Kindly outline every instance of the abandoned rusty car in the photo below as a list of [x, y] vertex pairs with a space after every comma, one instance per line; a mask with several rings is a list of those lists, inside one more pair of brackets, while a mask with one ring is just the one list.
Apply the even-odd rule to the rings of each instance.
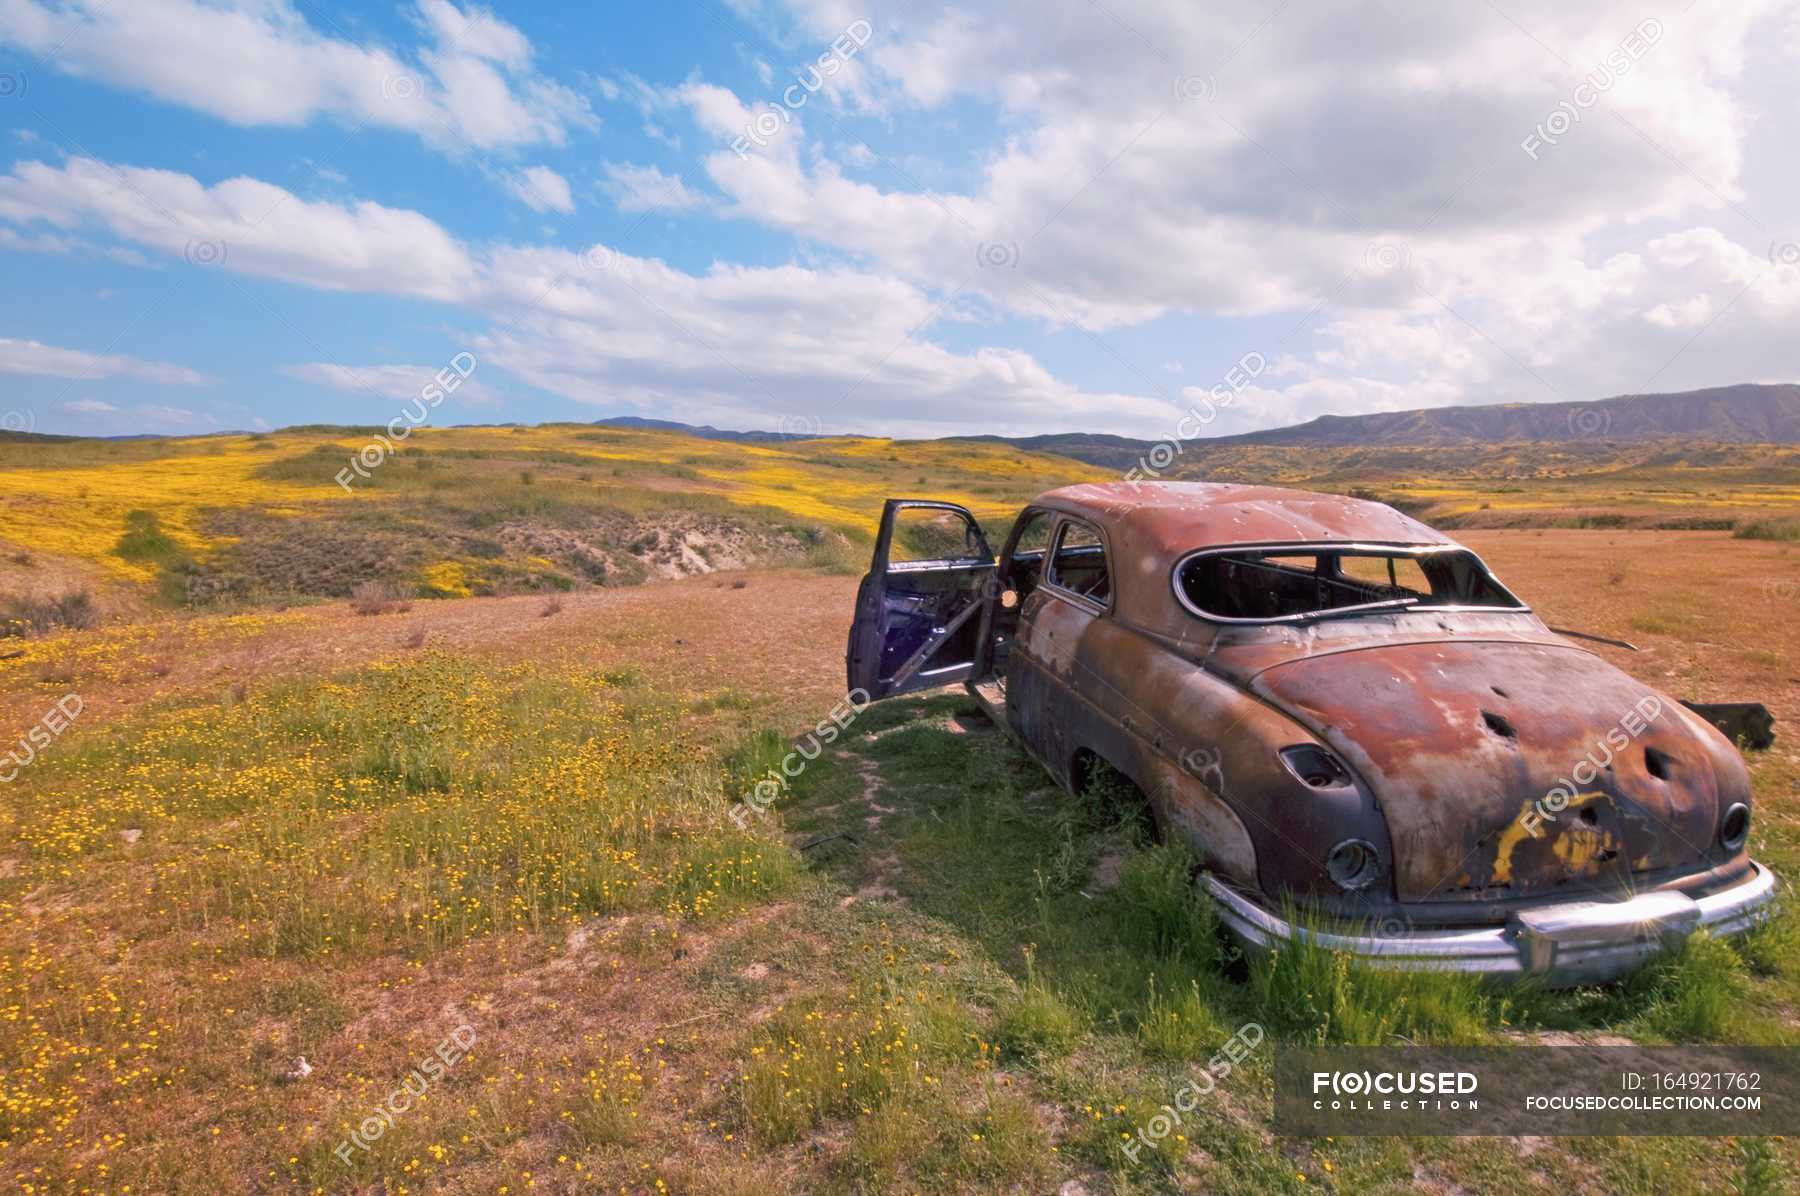
[[1700, 926], [1720, 936], [1742, 932], [1768, 915], [1776, 881], [1747, 851], [1752, 801], [1748, 770], [1734, 745], [1699, 716], [1548, 627], [1469, 550], [1387, 505], [1262, 486], [1125, 482], [1054, 489], [1023, 510], [997, 557], [972, 514], [953, 503], [890, 499], [857, 603], [847, 656], [849, 684], [877, 698], [961, 682], [1064, 788], [1075, 792], [1096, 765], [1111, 766], [1146, 794], [1160, 833], [1190, 843], [1223, 923], [1251, 949], [1269, 949], [1302, 934], [1378, 965], [1449, 968], [1565, 986], [1619, 977]]

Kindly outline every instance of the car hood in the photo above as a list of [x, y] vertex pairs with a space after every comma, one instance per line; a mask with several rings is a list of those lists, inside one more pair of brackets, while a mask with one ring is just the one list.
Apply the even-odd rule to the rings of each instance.
[[1310, 729], [1368, 784], [1391, 832], [1396, 896], [1405, 901], [1444, 901], [1617, 892], [1642, 874], [1705, 864], [1712, 853], [1720, 796], [1711, 732], [1672, 701], [1583, 649], [1556, 642], [1434, 640], [1328, 652], [1265, 665], [1239, 682]]

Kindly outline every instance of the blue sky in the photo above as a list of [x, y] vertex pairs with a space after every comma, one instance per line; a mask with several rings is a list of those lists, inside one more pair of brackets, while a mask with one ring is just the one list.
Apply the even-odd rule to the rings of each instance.
[[475, 377], [436, 416], [443, 422], [581, 420], [626, 413], [743, 428], [922, 435], [1095, 430], [1161, 437], [1210, 397], [1205, 434], [1236, 432], [1318, 416], [1456, 403], [1529, 402], [1794, 378], [1800, 263], [1793, 76], [1800, 29], [1793, 4], [1680, 5], [1215, 3], [1018, 5], [674, 0], [666, 4], [488, 8], [442, 0], [364, 6], [317, 0], [0, 0], [0, 423], [65, 434], [186, 433], [322, 422], [383, 423], [457, 353], [476, 356]]

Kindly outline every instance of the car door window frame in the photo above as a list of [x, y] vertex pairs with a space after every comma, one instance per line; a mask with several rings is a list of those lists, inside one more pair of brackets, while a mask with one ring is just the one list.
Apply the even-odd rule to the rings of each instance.
[[[1060, 516], [1054, 528], [1046, 555], [1039, 587], [1066, 601], [1097, 614], [1102, 614], [1111, 610], [1116, 600], [1117, 588], [1117, 575], [1107, 535], [1099, 525], [1088, 520], [1064, 514]], [[1061, 550], [1063, 538], [1069, 528], [1079, 526], [1091, 532], [1100, 543], [1108, 584], [1107, 599], [1102, 602], [1064, 586], [1056, 578], [1056, 559]]]
[[[952, 569], [963, 569], [985, 564], [992, 567], [996, 562], [984, 531], [970, 512], [956, 504], [929, 500], [901, 500], [896, 507], [894, 524], [885, 529], [875, 555], [883, 573], [902, 573]], [[973, 532], [982, 549], [979, 555], [895, 561], [892, 557], [892, 532], [897, 529], [899, 511], [908, 509], [938, 510], [959, 515]]]

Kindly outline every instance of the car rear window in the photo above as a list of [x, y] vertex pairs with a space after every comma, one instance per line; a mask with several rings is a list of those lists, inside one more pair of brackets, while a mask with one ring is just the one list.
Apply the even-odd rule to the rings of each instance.
[[1069, 519], [1062, 526], [1054, 553], [1050, 579], [1052, 583], [1103, 606], [1111, 600], [1111, 584], [1103, 541], [1098, 532], [1089, 525]]
[[1515, 610], [1523, 607], [1487, 570], [1474, 554], [1462, 549], [1409, 550], [1369, 548], [1347, 549], [1322, 546], [1314, 548], [1200, 552], [1184, 560], [1177, 573], [1177, 586], [1186, 604], [1198, 614], [1213, 619], [1265, 621], [1323, 617], [1356, 611], [1418, 607], [1470, 607]]

